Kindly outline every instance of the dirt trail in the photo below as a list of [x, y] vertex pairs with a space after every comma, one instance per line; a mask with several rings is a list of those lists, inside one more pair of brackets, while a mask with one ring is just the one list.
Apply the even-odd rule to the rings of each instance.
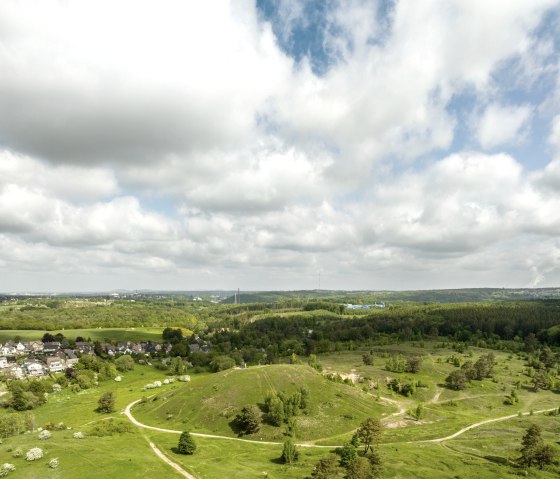
[[186, 478], [191, 479], [197, 479], [196, 477], [190, 474], [179, 466], [178, 464], [172, 461], [159, 449], [157, 447], [153, 442], [149, 441], [149, 444], [155, 454], [159, 457], [165, 462]]
[[[131, 408], [141, 400], [136, 400], [128, 405], [125, 409], [124, 413], [132, 423], [139, 427], [160, 432], [175, 434], [181, 434], [183, 431], [162, 428], [146, 425], [136, 420], [131, 412]], [[201, 437], [214, 439], [229, 440], [249, 443], [271, 445], [284, 445], [280, 442], [262, 441], [245, 439], [233, 437], [200, 433], [191, 432], [190, 435], [197, 437]], [[307, 443], [298, 443], [297, 446], [305, 447], [324, 448], [331, 448], [342, 447], [337, 445], [325, 446]]]
[[[503, 421], [518, 417], [518, 414], [511, 415], [488, 419], [471, 424], [448, 436], [433, 439], [401, 442], [405, 444], [438, 443], [453, 439], [463, 434], [468, 431], [479, 427], [486, 424]], [[146, 425], [136, 420], [131, 413], [131, 408], [141, 400], [136, 400], [128, 405], [125, 409], [124, 413], [132, 423], [139, 427], [147, 429], [166, 433], [181, 434], [182, 431], [173, 430]], [[284, 443], [276, 442], [251, 440], [225, 436], [190, 432], [192, 436], [235, 441], [257, 444], [274, 445], [281, 445]], [[319, 445], [311, 443], [299, 443], [295, 445], [303, 447], [308, 447], [332, 449], [343, 446], [339, 445]], [[557, 408], [552, 408], [532, 412], [535, 414], [540, 414], [551, 411], [557, 410]], [[397, 402], [388, 398], [380, 398], [390, 402]], [[529, 411], [521, 414], [525, 416], [532, 414]], [[399, 412], [393, 414], [403, 414], [400, 410]], [[390, 444], [400, 444], [398, 442]]]
[[[453, 434], [445, 437], [427, 440], [411, 441], [406, 442], [407, 444], [422, 443], [438, 443], [456, 438], [457, 437], [468, 431], [490, 423], [498, 422], [508, 420], [519, 416], [517, 413], [512, 415], [504, 416], [485, 420], [475, 423], [461, 429]], [[541, 414], [547, 412], [556, 410], [558, 408], [551, 408], [553, 409], [548, 409], [536, 411], [533, 412], [533, 414]], [[523, 416], [527, 416], [531, 414], [530, 412], [521, 413]]]
[[442, 389], [438, 389], [438, 390], [434, 396], [428, 403], [428, 404], [432, 404], [437, 403], [443, 391]]

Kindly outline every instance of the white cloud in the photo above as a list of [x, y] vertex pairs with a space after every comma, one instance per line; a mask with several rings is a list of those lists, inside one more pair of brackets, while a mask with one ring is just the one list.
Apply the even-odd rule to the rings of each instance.
[[[537, 104], [518, 104], [492, 75], [514, 58], [532, 83], [549, 70], [554, 43], [536, 38], [534, 31], [547, 8], [559, 3], [547, 0], [417, 2], [402, 0], [385, 17], [373, 1], [330, 2], [322, 33], [329, 62], [319, 75], [310, 66], [317, 58], [306, 58], [298, 64], [281, 50], [269, 24], [260, 21], [253, 1], [190, 2], [137, 0], [85, 2], [31, 1], [0, 1], [0, 279], [0, 290], [33, 283], [56, 285], [94, 287], [225, 287], [236, 281], [248, 287], [316, 287], [317, 272], [324, 272], [324, 287], [413, 287], [492, 284], [505, 277], [517, 284], [558, 277], [556, 239], [560, 234], [559, 159], [529, 175], [514, 155], [455, 151], [460, 119], [449, 105], [467, 90], [480, 117], [466, 144], [506, 149], [527, 133]], [[294, 41], [293, 29], [313, 22], [303, 2], [291, 13], [286, 2], [280, 9], [284, 41]], [[549, 140], [552, 150], [560, 152], [560, 119], [555, 119]], [[530, 49], [537, 48], [538, 60], [530, 64]]]
[[475, 129], [477, 138], [480, 145], [486, 149], [493, 148], [508, 143], [518, 143], [523, 141], [527, 134], [526, 130], [531, 119], [532, 113], [532, 109], [529, 105], [513, 106], [504, 106], [497, 104], [491, 104], [485, 110], [480, 117], [476, 119]]

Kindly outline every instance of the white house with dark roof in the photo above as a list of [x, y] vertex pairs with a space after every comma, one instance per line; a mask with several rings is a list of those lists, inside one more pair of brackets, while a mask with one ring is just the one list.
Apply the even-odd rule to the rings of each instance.
[[46, 364], [47, 368], [50, 372], [62, 372], [64, 369], [64, 360], [56, 356], [52, 357], [48, 357], [46, 360]]

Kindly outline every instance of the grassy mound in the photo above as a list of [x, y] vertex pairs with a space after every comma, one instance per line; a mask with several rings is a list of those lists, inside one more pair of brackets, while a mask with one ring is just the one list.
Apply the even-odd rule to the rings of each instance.
[[[372, 395], [366, 394], [358, 387], [331, 382], [310, 367], [298, 365], [274, 365], [227, 371], [207, 376], [194, 377], [192, 382], [172, 391], [163, 392], [135, 408], [134, 413], [139, 420], [148, 424], [166, 428], [231, 436], [235, 435], [235, 417], [243, 407], [254, 403], [264, 409], [264, 400], [268, 392], [284, 392], [290, 395], [304, 385], [309, 391], [309, 407], [297, 417], [297, 440], [312, 440], [334, 436], [354, 430], [366, 417], [377, 416], [389, 409], [376, 401]], [[276, 427], [266, 423], [266, 415], [262, 414], [264, 421], [260, 431], [247, 438], [277, 440], [283, 440], [285, 427]]]

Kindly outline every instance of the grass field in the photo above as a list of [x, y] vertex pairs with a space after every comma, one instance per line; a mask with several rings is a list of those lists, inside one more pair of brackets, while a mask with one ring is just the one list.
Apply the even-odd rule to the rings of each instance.
[[[0, 463], [13, 463], [17, 469], [10, 477], [32, 478], [43, 477], [54, 478], [71, 477], [90, 478], [112, 477], [141, 478], [155, 476], [175, 478], [181, 476], [175, 473], [152, 453], [147, 442], [135, 427], [134, 432], [110, 437], [98, 437], [88, 436], [88, 423], [101, 420], [109, 416], [95, 412], [98, 399], [103, 392], [112, 390], [116, 392], [116, 411], [112, 416], [119, 417], [122, 409], [133, 400], [142, 396], [142, 386], [157, 379], [161, 380], [166, 377], [160, 372], [148, 366], [140, 367], [124, 375], [121, 383], [110, 381], [102, 382], [98, 388], [83, 391], [77, 394], [66, 390], [51, 394], [47, 403], [33, 411], [36, 418], [36, 424], [38, 428], [49, 422], [63, 422], [70, 430], [52, 431], [53, 437], [45, 441], [37, 440], [38, 432], [6, 438], [0, 446]], [[19, 448], [24, 452], [33, 447], [41, 447], [47, 452], [43, 459], [33, 462], [26, 461], [24, 457], [14, 458], [12, 452]], [[60, 464], [59, 468], [53, 470], [48, 468], [48, 461], [55, 457], [59, 458]], [[71, 434], [78, 431], [86, 432], [85, 439], [74, 439]]]
[[[193, 375], [190, 383], [175, 383], [145, 392], [143, 385], [167, 378], [165, 373], [145, 364], [124, 375], [122, 382], [106, 381], [94, 389], [73, 393], [67, 389], [50, 395], [46, 404], [35, 409], [36, 425], [63, 422], [70, 430], [54, 431], [51, 439], [39, 442], [36, 431], [5, 439], [0, 446], [0, 463], [14, 463], [17, 469], [9, 477], [31, 478], [182, 477], [151, 452], [146, 438], [152, 440], [164, 454], [200, 479], [243, 479], [247, 478], [302, 479], [309, 476], [316, 461], [333, 452], [327, 448], [300, 448], [301, 457], [298, 463], [290, 466], [278, 463], [283, 446], [196, 437], [198, 450], [192, 457], [174, 453], [179, 435], [134, 428], [133, 432], [107, 437], [87, 436], [91, 423], [111, 417], [124, 418], [122, 411], [128, 403], [146, 396], [148, 402], [133, 407], [133, 415], [142, 422], [163, 428], [235, 436], [230, 423], [242, 407], [248, 404], [261, 404], [269, 391], [293, 392], [303, 384], [310, 390], [309, 413], [299, 415], [297, 441], [328, 445], [340, 444], [349, 439], [352, 431], [368, 416], [381, 416], [385, 429], [380, 450], [384, 465], [383, 478], [420, 479], [478, 479], [528, 477], [546, 479], [557, 477], [560, 472], [558, 464], [540, 470], [533, 468], [527, 471], [516, 466], [522, 436], [530, 423], [542, 426], [544, 439], [554, 447], [560, 459], [560, 417], [538, 415], [521, 417], [484, 425], [441, 443], [415, 442], [450, 435], [465, 426], [481, 420], [559, 406], [560, 394], [550, 391], [529, 391], [524, 360], [517, 356], [495, 351], [497, 361], [494, 378], [471, 382], [464, 391], [451, 391], [443, 386], [444, 378], [456, 367], [446, 361], [455, 352], [427, 343], [424, 348], [408, 343], [374, 349], [374, 365], [363, 365], [362, 351], [334, 353], [318, 357], [326, 370], [363, 379], [354, 386], [328, 381], [319, 373], [305, 365], [276, 365]], [[423, 362], [419, 374], [393, 373], [386, 370], [387, 353], [422, 354]], [[408, 398], [391, 392], [385, 384], [389, 377], [420, 380], [427, 385]], [[100, 394], [111, 390], [116, 392], [116, 411], [109, 416], [95, 411]], [[285, 441], [284, 429], [264, 424], [260, 433], [245, 438], [259, 440]], [[34, 463], [13, 457], [13, 452], [20, 447], [24, 452], [32, 447], [43, 447], [46, 457]], [[519, 404], [507, 407], [502, 401], [519, 380]], [[419, 421], [412, 420], [406, 412], [421, 402], [425, 405], [426, 417]], [[459, 356], [473, 360], [489, 351], [473, 348]], [[54, 470], [48, 469], [48, 460], [59, 457], [60, 467]], [[72, 439], [72, 432], [85, 431], [85, 439]]]
[[136, 328], [106, 328], [84, 329], [70, 329], [53, 331], [39, 330], [0, 330], [0, 343], [19, 338], [23, 341], [29, 341], [38, 340], [42, 338], [44, 334], [48, 332], [54, 336], [58, 333], [62, 334], [68, 339], [75, 339], [76, 337], [91, 338], [92, 341], [143, 341], [162, 342], [162, 334], [163, 328], [157, 328], [140, 327]]

